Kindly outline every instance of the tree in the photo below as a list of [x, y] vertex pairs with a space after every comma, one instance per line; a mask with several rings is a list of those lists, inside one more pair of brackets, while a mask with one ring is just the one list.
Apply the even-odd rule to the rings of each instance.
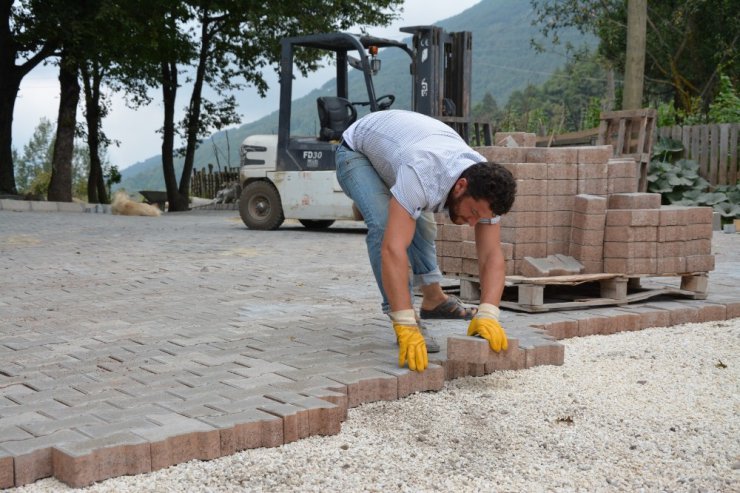
[[584, 51], [578, 51], [564, 67], [555, 71], [545, 83], [540, 86], [530, 85], [522, 91], [516, 91], [512, 93], [506, 106], [500, 125], [501, 129], [533, 132], [543, 135], [565, 131], [573, 131], [589, 128], [593, 122], [592, 114], [595, 100], [599, 100], [604, 93], [607, 82], [605, 72], [599, 61], [598, 55]]
[[51, 170], [51, 153], [53, 146], [55, 129], [53, 124], [47, 118], [42, 118], [36, 127], [28, 143], [24, 145], [22, 155], [14, 157], [15, 169], [15, 182], [20, 193], [30, 193], [31, 184], [35, 177], [45, 172], [50, 174]]
[[78, 80], [78, 65], [73, 56], [66, 51], [61, 55], [59, 76], [60, 88], [60, 99], [57, 123], [57, 134], [54, 147], [51, 176], [48, 193], [48, 200], [52, 201], [67, 202], [72, 202], [72, 160], [74, 153], [74, 141], [76, 125], [76, 117], [80, 88]]
[[628, 0], [628, 13], [627, 20], [624, 87], [622, 105], [624, 109], [637, 109], [642, 108], [645, 59], [646, 28], [647, 18], [647, 0]]
[[41, 2], [5, 0], [0, 0], [0, 193], [16, 194], [17, 190], [14, 175], [12, 144], [12, 123], [15, 104], [22, 79], [34, 68], [46, 59], [54, 54], [57, 44], [53, 29], [49, 29], [49, 24], [55, 13], [56, 2], [50, 1]]
[[[22, 155], [14, 155], [15, 171], [15, 179], [19, 192], [23, 194], [38, 195], [44, 196], [47, 192], [52, 172], [52, 159], [55, 145], [56, 133], [55, 125], [46, 118], [42, 118], [37, 125], [29, 142], [24, 145]], [[86, 193], [86, 182], [88, 163], [89, 159], [82, 142], [78, 141], [74, 142], [71, 172], [71, 179], [73, 196], [82, 198]]]
[[[645, 69], [645, 93], [649, 99], [667, 100], [673, 99], [678, 109], [689, 112], [699, 97], [705, 110], [716, 92], [719, 72], [724, 70], [734, 83], [738, 81], [740, 56], [737, 47], [740, 37], [740, 17], [735, 3], [731, 0], [665, 0], [647, 2], [646, 60]], [[627, 3], [623, 0], [530, 0], [535, 10], [536, 22], [541, 25], [543, 34], [557, 40], [557, 31], [565, 27], [575, 27], [582, 31], [597, 35], [600, 40], [599, 53], [619, 72], [624, 73], [627, 37]]]
[[79, 70], [84, 99], [84, 114], [86, 126], [84, 133], [88, 145], [89, 167], [86, 190], [88, 203], [110, 203], [109, 190], [103, 156], [107, 148], [116, 142], [107, 137], [103, 130], [103, 120], [110, 112], [109, 102], [104, 93], [104, 87], [126, 94], [138, 104], [151, 101], [146, 94], [146, 79], [148, 74], [153, 79], [150, 68], [155, 57], [146, 58], [147, 48], [153, 38], [149, 23], [153, 20], [147, 17], [146, 6], [137, 1], [118, 2], [102, 0], [88, 25], [96, 34], [100, 26], [107, 26], [107, 34], [86, 45], [79, 64]]
[[[254, 85], [263, 97], [268, 88], [263, 76], [263, 70], [270, 66], [277, 66], [280, 56], [279, 43], [282, 38], [304, 34], [347, 29], [353, 25], [387, 25], [395, 16], [394, 9], [402, 3], [398, 0], [359, 0], [352, 2], [341, 0], [319, 1], [319, 0], [255, 2], [244, 0], [225, 0], [199, 1], [178, 2], [179, 8], [171, 10], [164, 16], [165, 24], [187, 38], [191, 50], [173, 49], [163, 50], [163, 57], [160, 62], [165, 113], [163, 132], [163, 165], [170, 211], [187, 210], [189, 203], [189, 191], [195, 151], [200, 139], [210, 131], [239, 121], [235, 111], [236, 100], [227, 93], [242, 88], [241, 76], [246, 83]], [[171, 149], [174, 138], [174, 108], [178, 84], [178, 65], [183, 61], [184, 55], [194, 68], [193, 87], [185, 117], [181, 125], [185, 138], [184, 165], [178, 188], [175, 183]], [[296, 58], [296, 62], [303, 75], [318, 67], [318, 54], [312, 50], [301, 50]], [[207, 85], [220, 99], [214, 102], [202, 97]]]
[[740, 122], [740, 98], [737, 94], [729, 77], [725, 75], [720, 75], [720, 87], [718, 95], [710, 106], [708, 115], [711, 122], [716, 123], [735, 123]]
[[109, 199], [100, 156], [102, 148], [107, 147], [108, 142], [102, 131], [102, 119], [107, 115], [108, 109], [102, 97], [101, 86], [105, 72], [103, 66], [96, 60], [83, 62], [80, 67], [80, 75], [83, 83], [85, 106], [84, 114], [87, 126], [87, 137], [89, 160], [89, 167], [86, 190], [88, 203], [109, 203]]
[[486, 92], [481, 100], [472, 110], [472, 112], [474, 119], [480, 121], [497, 122], [501, 117], [497, 102], [490, 92]]

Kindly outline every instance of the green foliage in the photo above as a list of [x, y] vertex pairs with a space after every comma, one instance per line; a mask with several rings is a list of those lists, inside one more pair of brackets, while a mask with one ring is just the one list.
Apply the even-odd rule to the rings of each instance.
[[721, 75], [719, 91], [713, 102], [709, 107], [709, 118], [712, 123], [735, 123], [740, 122], [740, 98], [736, 93], [730, 78], [725, 75]]
[[595, 53], [580, 51], [562, 68], [556, 70], [542, 86], [529, 85], [522, 91], [516, 91], [512, 93], [501, 118], [501, 128], [510, 131], [523, 131], [532, 132], [542, 135], [575, 131], [598, 126], [601, 103], [606, 88], [604, 68], [600, 65], [598, 57]]
[[[647, 100], [673, 101], [691, 123], [698, 121], [696, 115], [705, 111], [713, 93], [714, 75], [720, 67], [736, 81], [740, 68], [740, 52], [737, 48], [737, 34], [740, 30], [740, 20], [736, 1], [724, 0], [678, 0], [669, 2], [648, 1], [648, 11], [644, 89]], [[530, 0], [536, 16], [536, 21], [544, 35], [556, 39], [563, 28], [574, 28], [596, 35], [600, 39], [599, 52], [605, 59], [610, 61], [618, 72], [624, 72], [626, 47], [627, 3], [623, 0]], [[694, 100], [701, 97], [701, 103], [697, 106]]]
[[736, 185], [719, 186], [711, 191], [709, 182], [699, 175], [699, 164], [693, 160], [681, 159], [675, 159], [682, 153], [683, 149], [681, 142], [672, 139], [660, 138], [654, 146], [652, 158], [648, 172], [648, 191], [655, 193], [661, 193], [663, 203], [690, 206], [709, 206], [726, 218], [740, 217], [740, 186]]
[[112, 194], [112, 189], [113, 185], [121, 183], [122, 176], [118, 169], [118, 167], [114, 165], [106, 165], [103, 169], [106, 186], [109, 196], [113, 195]]
[[26, 190], [24, 190], [25, 193], [34, 197], [46, 197], [47, 192], [51, 181], [51, 171], [42, 170], [35, 173]]
[[[479, 3], [458, 15], [436, 24], [450, 32], [469, 31], [473, 33], [473, 66], [471, 86], [473, 108], [489, 93], [499, 109], [498, 118], [479, 118], [483, 120], [495, 122], [497, 129], [517, 130], [512, 122], [521, 120], [521, 116], [501, 109], [513, 92], [524, 90], [528, 84], [538, 85], [547, 80], [550, 74], [563, 64], [563, 53], [547, 42], [544, 53], [536, 53], [529, 45], [531, 39], [539, 36], [538, 28], [532, 25], [533, 14], [529, 5], [521, 0], [487, 0]], [[223, 130], [213, 135], [213, 145], [201, 145], [195, 152], [194, 169], [200, 169], [216, 161], [213, 149], [230, 150], [229, 156], [220, 160], [234, 167], [239, 161], [239, 145], [247, 135], [277, 133], [277, 110], [261, 119], [229, 130], [229, 146], [226, 141], [226, 134]], [[397, 98], [392, 108], [410, 109], [411, 82], [408, 54], [396, 49], [383, 49], [379, 56], [382, 60], [382, 70], [374, 79], [376, 95], [393, 93]], [[332, 94], [334, 90], [334, 80], [294, 101], [291, 131], [297, 135], [316, 135], [318, 131], [316, 97]], [[122, 186], [129, 190], [164, 190], [161, 156], [155, 156], [122, 170]], [[595, 47], [595, 37], [579, 33], [575, 28], [560, 31], [560, 39], [570, 44]], [[367, 101], [367, 92], [357, 71], [351, 71], [349, 78], [349, 98], [356, 101]], [[183, 169], [183, 158], [174, 161], [177, 174]], [[268, 88], [272, 92], [280, 90], [278, 86]], [[368, 32], [372, 35], [373, 29], [368, 27]], [[410, 35], [405, 41], [411, 43]]]
[[[24, 145], [22, 154], [16, 157], [15, 164], [16, 181], [19, 193], [45, 197], [47, 193], [49, 184], [51, 179], [52, 159], [55, 137], [55, 126], [47, 118], [42, 118], [28, 143]], [[75, 142], [72, 163], [72, 182], [73, 196], [82, 199], [86, 198], [87, 190], [87, 174], [89, 167], [89, 156], [84, 145], [80, 142]]]
[[657, 111], [657, 127], [667, 127], [674, 126], [678, 124], [678, 118], [675, 106], [673, 100], [668, 102], [662, 102], [658, 104]]
[[47, 118], [42, 118], [33, 133], [28, 143], [24, 145], [22, 154], [15, 159], [15, 165], [14, 169], [17, 188], [19, 193], [23, 194], [32, 193], [46, 195], [46, 188], [38, 192], [39, 183], [44, 181], [39, 176], [43, 174], [48, 175], [44, 182], [48, 185], [51, 174], [51, 165], [54, 140], [55, 127]]

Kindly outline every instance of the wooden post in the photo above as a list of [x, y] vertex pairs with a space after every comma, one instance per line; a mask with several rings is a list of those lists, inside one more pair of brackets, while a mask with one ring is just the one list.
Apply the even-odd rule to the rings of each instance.
[[600, 294], [602, 298], [608, 298], [620, 301], [625, 301], [626, 303], [628, 282], [627, 278], [617, 277], [617, 278], [601, 280], [600, 283]]
[[538, 306], [544, 303], [544, 285], [522, 284], [518, 284], [518, 303], [524, 305], [531, 305]]
[[708, 278], [707, 274], [698, 274], [692, 275], [682, 276], [681, 281], [680, 289], [694, 292], [700, 294], [706, 294], [708, 291]]
[[463, 301], [470, 302], [478, 302], [480, 299], [480, 288], [479, 283], [465, 279], [460, 279], [460, 297]]

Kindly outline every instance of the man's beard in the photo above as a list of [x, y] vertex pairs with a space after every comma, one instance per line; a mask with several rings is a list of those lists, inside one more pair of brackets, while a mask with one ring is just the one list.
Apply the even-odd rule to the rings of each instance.
[[459, 218], [458, 210], [459, 210], [460, 203], [464, 197], [464, 195], [457, 198], [453, 197], [452, 191], [448, 196], [445, 206], [447, 208], [449, 217], [451, 221], [455, 224], [457, 224], [456, 220]]

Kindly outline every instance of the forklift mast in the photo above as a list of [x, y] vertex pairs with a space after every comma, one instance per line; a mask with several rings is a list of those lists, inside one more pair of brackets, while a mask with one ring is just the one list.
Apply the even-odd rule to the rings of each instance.
[[[448, 124], [467, 141], [469, 136], [470, 116], [470, 88], [472, 57], [472, 33], [466, 32], [446, 33], [442, 28], [434, 26], [403, 27], [400, 31], [413, 34], [412, 47], [403, 42], [367, 36], [358, 36], [345, 33], [327, 33], [282, 39], [280, 80], [281, 84], [276, 167], [277, 171], [318, 171], [335, 169], [334, 152], [336, 144], [311, 136], [302, 137], [293, 135], [291, 131], [293, 66], [296, 47], [314, 48], [334, 52], [336, 57], [336, 98], [348, 98], [348, 70], [350, 66], [348, 52], [360, 56], [353, 66], [360, 65], [370, 111], [379, 111], [384, 108], [378, 102], [385, 97], [376, 95], [373, 79], [372, 58], [379, 48], [393, 47], [402, 49], [409, 55], [412, 78], [412, 110], [440, 120]], [[375, 53], [368, 53], [372, 47]]]
[[450, 33], [445, 32], [442, 28], [434, 26], [414, 26], [401, 28], [402, 32], [413, 34], [412, 42], [414, 57], [412, 64], [413, 83], [412, 106], [414, 111], [439, 119], [452, 127], [467, 141], [469, 137], [471, 96], [470, 85], [472, 78], [472, 33], [466, 31]]

